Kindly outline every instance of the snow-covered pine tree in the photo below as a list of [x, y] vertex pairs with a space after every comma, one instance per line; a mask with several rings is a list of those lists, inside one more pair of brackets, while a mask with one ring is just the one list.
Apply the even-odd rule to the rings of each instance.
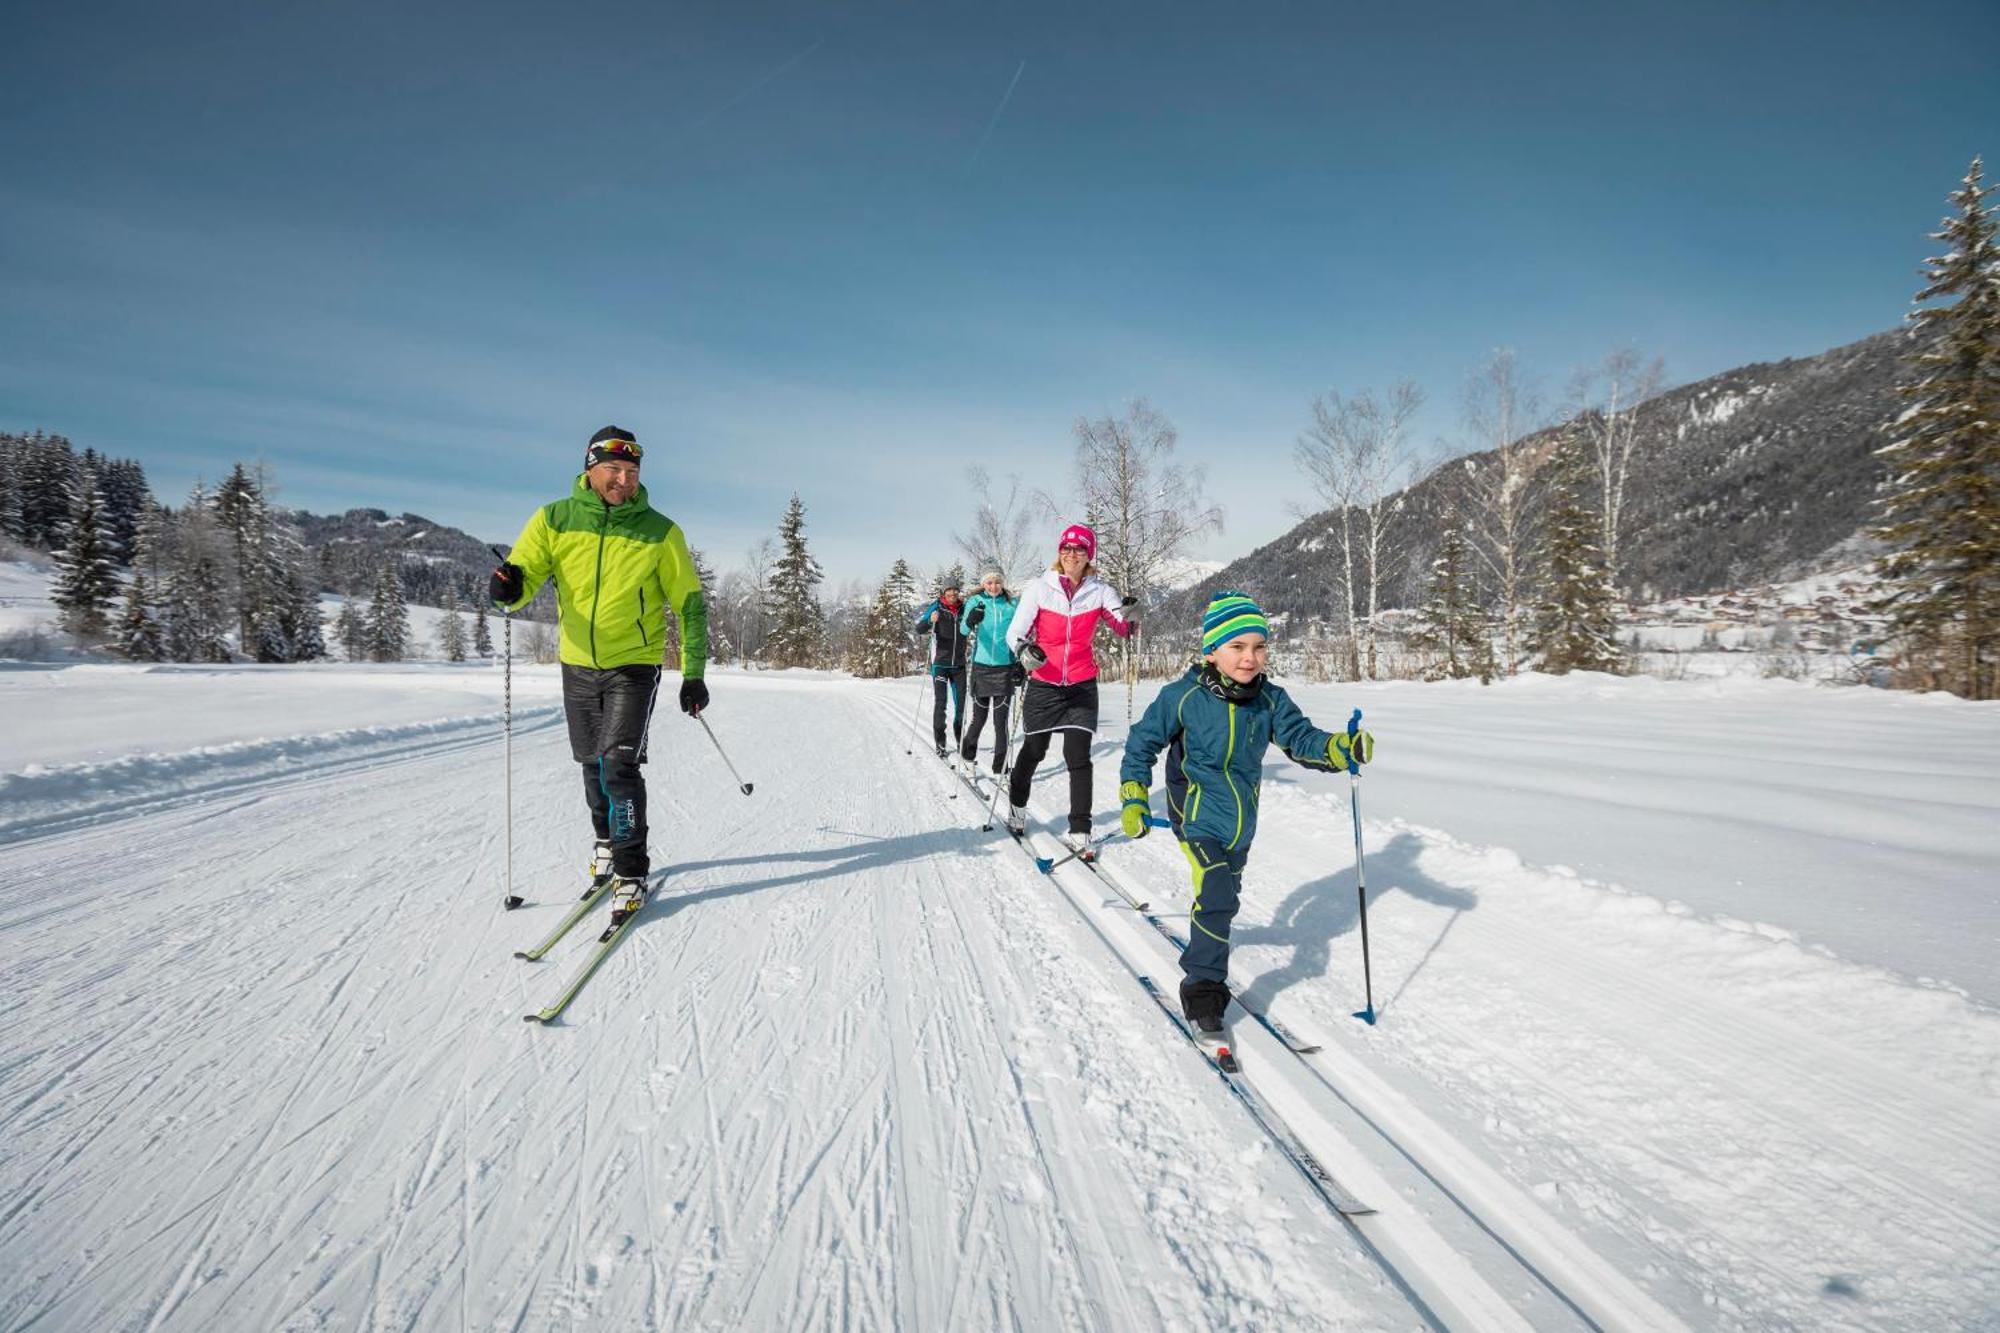
[[143, 570], [157, 589], [164, 580], [172, 538], [172, 512], [154, 501], [149, 493], [137, 516], [134, 532], [132, 567]]
[[1623, 656], [1616, 637], [1615, 596], [1601, 555], [1602, 521], [1586, 500], [1592, 480], [1592, 456], [1579, 432], [1569, 428], [1560, 441], [1553, 464], [1556, 470], [1542, 552], [1544, 598], [1536, 627], [1542, 670], [1556, 675], [1578, 670], [1617, 672], [1623, 668]]
[[106, 459], [99, 468], [99, 487], [104, 507], [104, 525], [112, 559], [121, 566], [129, 566], [136, 558], [139, 542], [139, 530], [145, 514], [153, 507], [152, 496], [141, 465], [135, 461]]
[[396, 558], [392, 554], [379, 568], [367, 617], [367, 643], [369, 659], [379, 662], [401, 661], [406, 656], [409, 640], [409, 623]]
[[341, 647], [345, 661], [354, 662], [366, 660], [368, 656], [368, 631], [364, 617], [352, 599], [345, 599], [335, 619], [335, 636]]
[[1910, 320], [1911, 342], [1900, 391], [1910, 406], [1891, 428], [1892, 442], [1877, 451], [1892, 471], [1873, 535], [1892, 546], [1877, 567], [1888, 588], [1879, 605], [1888, 613], [1913, 683], [1985, 701], [2000, 696], [2000, 259], [1995, 212], [1985, 201], [1995, 188], [1982, 185], [1983, 160], [1975, 158], [1959, 189], [1949, 197], [1957, 210], [1932, 237], [1944, 243], [1945, 253], [1929, 260]]
[[452, 662], [464, 662], [467, 656], [464, 628], [459, 616], [458, 598], [455, 586], [448, 581], [443, 591], [442, 604], [443, 617], [439, 631], [439, 646], [446, 660]]
[[0, 538], [21, 542], [21, 508], [26, 451], [23, 438], [8, 432], [0, 432]]
[[824, 576], [818, 562], [811, 556], [804, 533], [805, 509], [798, 495], [794, 493], [779, 529], [780, 551], [771, 571], [765, 599], [771, 624], [764, 651], [765, 661], [780, 668], [816, 666], [820, 663], [825, 637], [825, 617], [816, 591]]
[[148, 603], [149, 593], [144, 569], [135, 567], [127, 587], [122, 615], [116, 630], [115, 650], [126, 659], [137, 662], [159, 662], [166, 658], [166, 644], [163, 629], [150, 610]]
[[864, 631], [848, 668], [861, 677], [882, 677], [902, 674], [909, 669], [911, 636], [910, 627], [914, 614], [915, 580], [906, 559], [899, 558], [880, 586], [870, 607]]
[[93, 474], [89, 469], [79, 468], [74, 476], [68, 532], [58, 558], [59, 573], [51, 589], [50, 599], [61, 611], [61, 625], [81, 642], [101, 638], [109, 627], [107, 611], [117, 594], [117, 582], [102, 523], [102, 509]]
[[1434, 659], [1423, 671], [1426, 679], [1461, 679], [1477, 675], [1483, 682], [1490, 681], [1494, 666], [1489, 625], [1461, 512], [1453, 505], [1443, 514], [1443, 533], [1432, 565], [1427, 593], [1410, 637], [1411, 645]]
[[230, 561], [231, 583], [239, 644], [246, 653], [255, 652], [259, 660], [268, 660], [259, 639], [260, 624], [267, 619], [269, 598], [265, 551], [266, 514], [261, 487], [243, 463], [237, 462], [214, 496], [214, 512], [226, 537]]
[[198, 480], [175, 521], [175, 536], [166, 588], [164, 624], [169, 660], [187, 662], [227, 662], [232, 658], [227, 636], [229, 617], [225, 563], [210, 501], [203, 485]]
[[316, 592], [300, 571], [295, 568], [285, 570], [275, 590], [280, 622], [290, 646], [292, 662], [319, 661], [327, 655], [323, 616]]
[[38, 431], [20, 439], [21, 461], [17, 474], [20, 492], [17, 539], [36, 550], [57, 551], [68, 533], [71, 504], [80, 463], [68, 438]]
[[[690, 547], [690, 557], [695, 569], [707, 612], [707, 628], [709, 643], [709, 659], [712, 663], [725, 664], [738, 657], [738, 646], [729, 628], [729, 619], [719, 597], [714, 572], [702, 549]], [[679, 641], [676, 636], [675, 645], [677, 650]]]
[[486, 599], [481, 596], [474, 599], [474, 612], [472, 650], [475, 655], [481, 658], [491, 658], [495, 653], [489, 625]]

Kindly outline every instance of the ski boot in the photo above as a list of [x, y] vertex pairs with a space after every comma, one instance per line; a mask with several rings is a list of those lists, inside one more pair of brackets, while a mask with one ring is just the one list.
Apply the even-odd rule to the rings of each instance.
[[1062, 836], [1060, 840], [1064, 848], [1078, 860], [1086, 864], [1093, 863], [1097, 857], [1093, 837], [1089, 830], [1079, 831], [1072, 830]]
[[612, 843], [608, 840], [596, 840], [589, 868], [590, 883], [582, 896], [588, 897], [592, 893], [607, 886], [614, 877]]
[[1024, 837], [1026, 832], [1026, 822], [1027, 810], [1025, 806], [1017, 806], [1010, 803], [1005, 820], [1005, 824], [1009, 832], [1017, 838]]
[[615, 930], [644, 906], [648, 896], [648, 886], [643, 878], [621, 877], [614, 882], [610, 929]]

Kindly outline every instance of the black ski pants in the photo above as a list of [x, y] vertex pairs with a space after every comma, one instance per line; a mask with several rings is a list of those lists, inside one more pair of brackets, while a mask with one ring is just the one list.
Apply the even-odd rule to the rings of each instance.
[[581, 766], [587, 804], [596, 838], [612, 843], [614, 874], [643, 879], [651, 869], [647, 845], [646, 790], [640, 767], [646, 757], [648, 728], [662, 673], [659, 666], [629, 666], [607, 669], [586, 668], [565, 663], [562, 667], [563, 696], [573, 757]]
[[1090, 831], [1093, 780], [1091, 751], [1097, 720], [1098, 691], [1095, 680], [1067, 686], [1058, 686], [1031, 680], [1025, 689], [1022, 713], [1023, 740], [1010, 777], [1010, 802], [1017, 807], [1026, 805], [1034, 772], [1048, 752], [1053, 736], [1060, 731], [1070, 790], [1069, 831], [1078, 833]]
[[969, 762], [976, 757], [979, 737], [990, 712], [994, 721], [994, 771], [998, 772], [1006, 753], [1009, 731], [1010, 697], [1003, 694], [992, 697], [975, 697], [972, 701], [971, 714], [964, 733], [961, 748], [962, 757]]
[[965, 668], [961, 667], [941, 672], [934, 668], [933, 673], [934, 707], [933, 717], [935, 744], [941, 751], [946, 745], [946, 721], [947, 701], [951, 706], [951, 730], [954, 741], [963, 734]]

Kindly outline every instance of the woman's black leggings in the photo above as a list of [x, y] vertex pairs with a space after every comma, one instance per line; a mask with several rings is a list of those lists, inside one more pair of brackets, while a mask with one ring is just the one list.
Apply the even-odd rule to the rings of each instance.
[[[1088, 832], [1091, 827], [1093, 773], [1091, 755], [1092, 733], [1078, 728], [1062, 728], [1063, 754], [1069, 775], [1070, 797], [1069, 830], [1073, 832]], [[1016, 807], [1026, 805], [1034, 771], [1045, 757], [1056, 732], [1042, 731], [1024, 736], [1021, 749], [1014, 762], [1010, 782], [1010, 801]]]
[[1006, 751], [1009, 731], [1010, 697], [1004, 694], [996, 696], [972, 698], [970, 715], [964, 731], [961, 753], [968, 761], [975, 757], [979, 738], [989, 712], [995, 721], [994, 752], [996, 770]]

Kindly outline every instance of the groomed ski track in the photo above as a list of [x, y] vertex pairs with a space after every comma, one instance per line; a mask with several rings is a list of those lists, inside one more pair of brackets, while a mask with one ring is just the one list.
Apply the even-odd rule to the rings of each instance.
[[[517, 960], [582, 890], [583, 814], [561, 727], [517, 718], [515, 868], [528, 909], [501, 913], [500, 747], [450, 726], [428, 742], [284, 766], [71, 819], [52, 801], [36, 835], [0, 846], [0, 932], [12, 1009], [0, 1041], [0, 1330], [767, 1328], [1415, 1329], [1426, 1326], [1401, 1281], [1453, 1328], [1980, 1328], [2000, 1253], [1989, 1017], [1947, 991], [1920, 991], [1739, 927], [1709, 924], [1369, 809], [1379, 1029], [1361, 1027], [1343, 805], [1274, 764], [1237, 953], [1247, 997], [1327, 1049], [1303, 1060], [1243, 1021], [1234, 1034], [1256, 1088], [1343, 1183], [1379, 1210], [1349, 1229], [1321, 1201], [1132, 980], [1138, 968], [1171, 989], [1172, 948], [1080, 866], [1041, 877], [922, 744], [908, 756], [913, 680], [883, 684], [729, 672], [718, 683], [714, 726], [757, 793], [745, 799], [692, 723], [664, 710], [654, 721], [655, 900], [561, 1023], [544, 1030], [519, 1020], [558, 991], [596, 932], [583, 925], [538, 964]], [[1105, 853], [1171, 927], [1185, 928], [1185, 874], [1167, 836]], [[1098, 743], [1100, 833], [1108, 827], [1115, 725]], [[1054, 830], [1061, 768], [1046, 765], [1036, 812]]]
[[[1443, 1141], [1436, 1127], [1316, 1032], [1294, 1032], [1322, 1049], [1314, 1054], [1297, 1053], [1238, 1003], [1229, 1012], [1232, 1045], [1245, 1063], [1241, 1078], [1311, 1158], [1375, 1211], [1341, 1220], [1361, 1246], [1408, 1295], [1425, 1325], [1445, 1329], [1533, 1330], [1683, 1329], [1683, 1324], [1554, 1223], [1522, 1193]], [[1146, 977], [1171, 996], [1180, 976], [1170, 925], [1152, 905], [1140, 912], [1128, 904], [1158, 897], [1155, 885], [1137, 882], [1119, 868], [1122, 836], [1105, 841], [1095, 869], [1071, 860], [1058, 863], [1042, 878], [1069, 902], [1134, 978]], [[1050, 794], [1030, 803], [1037, 828], [1060, 830], [1068, 791], [1060, 764], [1045, 764]], [[990, 778], [968, 786], [948, 765], [936, 764], [939, 779], [970, 796], [991, 792]], [[974, 798], [973, 809], [983, 815], [985, 803]], [[935, 758], [920, 743], [917, 756]]]
[[578, 777], [555, 728], [516, 738], [517, 881], [536, 906], [502, 914], [498, 746], [368, 772], [297, 778], [0, 850], [0, 926], [12, 959], [0, 1131], [0, 1329], [19, 1330], [566, 1328], [1412, 1328], [1408, 1305], [1238, 1113], [1076, 918], [1007, 848], [954, 821], [954, 805], [850, 687], [738, 680], [712, 716], [758, 792], [745, 799], [678, 714], [655, 720], [654, 817], [664, 882], [639, 924], [556, 1028], [523, 1025], [577, 957], [578, 937], [537, 965], [513, 959], [580, 889]]

